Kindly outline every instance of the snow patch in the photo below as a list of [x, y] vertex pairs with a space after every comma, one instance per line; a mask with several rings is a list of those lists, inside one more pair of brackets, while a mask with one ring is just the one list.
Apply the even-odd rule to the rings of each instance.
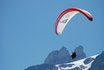
[[[76, 68], [76, 67], [82, 70], [88, 70], [91, 66], [91, 65], [94, 60], [91, 61], [87, 64], [84, 63], [85, 60], [89, 58], [91, 58], [95, 59], [98, 55], [99, 54], [86, 58], [72, 62], [68, 63], [60, 64], [54, 65], [59, 68], [57, 69], [60, 70], [67, 70]], [[68, 66], [70, 64], [73, 66]], [[66, 65], [66, 66], [65, 67], [65, 65]], [[63, 66], [63, 67], [62, 68], [62, 66]]]

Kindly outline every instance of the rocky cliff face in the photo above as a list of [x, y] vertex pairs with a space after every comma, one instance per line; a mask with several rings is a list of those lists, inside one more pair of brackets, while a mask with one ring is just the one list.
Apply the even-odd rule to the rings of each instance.
[[68, 51], [65, 47], [62, 47], [60, 50], [52, 51], [45, 60], [44, 64], [45, 63], [46, 64], [50, 64], [55, 65], [56, 64], [65, 63], [70, 61], [70, 55]]
[[100, 55], [96, 57], [96, 58], [92, 64], [90, 69], [88, 70], [104, 70], [104, 50]]
[[76, 56], [76, 58], [71, 61], [75, 61], [81, 59], [86, 58], [86, 54], [85, 54], [82, 46], [78, 46], [75, 50]]

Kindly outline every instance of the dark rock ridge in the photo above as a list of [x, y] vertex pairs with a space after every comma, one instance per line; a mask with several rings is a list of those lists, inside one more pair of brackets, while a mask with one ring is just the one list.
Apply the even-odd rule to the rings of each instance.
[[82, 69], [85, 69], [86, 67], [87, 66], [80, 65], [81, 70]]
[[59, 67], [71, 67], [75, 64], [61, 64], [63, 65], [59, 65]]
[[88, 64], [95, 59], [93, 58], [89, 57], [91, 58], [87, 58], [84, 62], [84, 64]]
[[104, 70], [104, 51], [99, 55], [97, 56], [92, 64], [90, 69], [88, 70]]

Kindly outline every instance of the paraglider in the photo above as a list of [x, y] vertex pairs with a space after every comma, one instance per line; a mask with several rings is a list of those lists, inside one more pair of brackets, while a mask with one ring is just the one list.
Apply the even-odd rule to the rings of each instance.
[[66, 10], [61, 13], [57, 19], [55, 26], [55, 31], [57, 35], [61, 35], [64, 29], [67, 24], [71, 19], [72, 17], [79, 13], [82, 13], [84, 15], [91, 21], [93, 20], [93, 18], [90, 13], [85, 10], [80, 9], [76, 8], [70, 8]]
[[73, 52], [71, 56], [73, 60], [76, 56], [76, 52]]

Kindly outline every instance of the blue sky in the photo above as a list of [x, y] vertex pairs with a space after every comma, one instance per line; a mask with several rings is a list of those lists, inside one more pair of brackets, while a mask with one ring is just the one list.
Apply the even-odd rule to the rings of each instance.
[[[0, 56], [1, 54], [0, 61], [0, 70], [23, 70], [29, 66], [43, 63], [49, 52], [59, 49], [63, 46], [67, 47], [70, 53], [78, 46], [81, 45], [83, 46], [87, 56], [89, 56], [101, 53], [101, 51], [104, 51], [104, 24], [103, 20], [104, 16], [103, 11], [104, 13], [103, 5], [104, 1], [102, 0], [0, 0]], [[57, 18], [61, 12], [69, 8], [73, 8], [72, 7], [84, 9], [88, 11], [92, 14], [93, 18], [93, 20], [92, 22], [87, 19], [84, 15], [80, 14], [78, 14], [74, 17], [73, 17], [64, 30], [62, 35], [61, 36], [57, 36], [55, 33], [55, 23]]]

